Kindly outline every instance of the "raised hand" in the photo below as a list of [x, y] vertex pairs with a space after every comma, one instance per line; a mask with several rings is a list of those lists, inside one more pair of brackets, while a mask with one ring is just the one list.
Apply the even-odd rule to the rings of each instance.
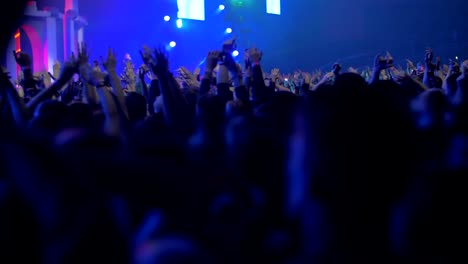
[[437, 57], [436, 59], [435, 68], [438, 72], [439, 71], [441, 70], [441, 57]]
[[109, 46], [108, 50], [108, 54], [106, 60], [103, 59], [103, 57], [101, 57], [102, 64], [104, 68], [108, 71], [115, 71], [117, 66], [117, 59], [114, 51]]
[[279, 79], [279, 74], [280, 70], [278, 68], [274, 68], [271, 72], [271, 78], [274, 82], [278, 77]]
[[464, 60], [462, 64], [460, 70], [462, 74], [467, 74], [468, 72], [468, 60]]
[[259, 64], [261, 61], [263, 54], [264, 53], [256, 48], [251, 48], [249, 51], [249, 57], [252, 63], [257, 64]]
[[407, 60], [407, 68], [410, 72], [411, 71], [417, 70], [417, 68], [411, 60], [407, 59], [406, 62]]
[[217, 65], [219, 60], [220, 54], [220, 52], [218, 51], [210, 51], [207, 56], [206, 59], [206, 69], [204, 69], [208, 72], [212, 72]]
[[446, 75], [449, 71], [449, 65], [445, 64], [444, 65], [443, 63], [441, 71], [442, 70]]
[[386, 59], [388, 67], [393, 67], [394, 65], [394, 60], [392, 55], [387, 51], [385, 59]]
[[246, 71], [248, 69], [251, 68], [251, 63], [249, 51], [248, 49], [244, 51], [244, 65]]
[[222, 51], [226, 53], [231, 53], [236, 50], [237, 45], [236, 44], [236, 38], [234, 38], [229, 40], [228, 40], [223, 43], [222, 46]]
[[5, 87], [3, 86], [7, 85], [10, 85], [10, 81], [11, 77], [9, 72], [3, 67], [2, 68], [0, 71], [0, 89], [4, 89]]
[[104, 86], [107, 75], [106, 73], [100, 71], [92, 70], [89, 75], [89, 83], [99, 88]]
[[449, 68], [449, 72], [450, 74], [455, 73], [461, 72], [460, 71], [460, 67], [457, 61], [451, 61], [450, 64]]
[[80, 69], [80, 75], [85, 81], [89, 82], [90, 78], [90, 74], [92, 70], [91, 66], [89, 63], [89, 54], [87, 46], [85, 43], [82, 43], [78, 45], [78, 61]]
[[148, 74], [149, 70], [148, 66], [145, 64], [144, 64], [140, 66], [138, 70], [138, 75], [141, 80], [144, 80], [145, 76]]
[[333, 69], [333, 73], [336, 75], [339, 75], [342, 68], [342, 67], [339, 63], [335, 63], [332, 68]]
[[348, 70], [348, 72], [352, 73], [359, 74], [358, 70], [352, 67], [349, 67]]
[[194, 89], [198, 88], [199, 84], [195, 76], [189, 71], [184, 67], [182, 67], [177, 70], [178, 75], [177, 78], [182, 82], [180, 83], [184, 83], [190, 88], [194, 88]]
[[[437, 67], [437, 64], [434, 64], [433, 61], [434, 57], [434, 53], [433, 53], [432, 49], [428, 48], [425, 52], [425, 64], [426, 68], [424, 68], [430, 72], [431, 72], [435, 71]], [[440, 58], [439, 60], [439, 66], [440, 64]]]
[[64, 65], [60, 75], [60, 79], [67, 80], [69, 80], [75, 73], [79, 73], [79, 62], [74, 53], [72, 53], [72, 54], [68, 61], [66, 61]]
[[309, 84], [310, 84], [312, 80], [312, 76], [311, 74], [307, 72], [303, 72], [302, 74], [304, 78], [304, 83]]
[[198, 67], [194, 70], [193, 74], [195, 77], [199, 75], [201, 71], [202, 70]]
[[47, 71], [48, 70], [44, 70], [42, 73], [43, 83], [44, 83], [44, 87], [49, 87], [52, 83], [52, 79]]
[[159, 76], [166, 74], [169, 70], [169, 62], [167, 54], [162, 48], [161, 48], [154, 50], [154, 57], [156, 60], [155, 64], [153, 64], [152, 68], [154, 73]]
[[16, 63], [22, 68], [30, 68], [31, 66], [31, 58], [27, 53], [21, 52], [17, 52], [14, 50], [13, 49], [13, 53]]
[[80, 64], [80, 66], [89, 64], [89, 54], [87, 46], [83, 41], [82, 43], [78, 44], [78, 61]]
[[53, 66], [53, 75], [55, 79], [58, 79], [60, 77], [61, 67], [62, 67], [60, 62], [58, 61], [56, 61]]
[[460, 70], [461, 74], [457, 79], [457, 83], [459, 87], [463, 91], [467, 89], [468, 87], [468, 76], [467, 78], [468, 70], [468, 60], [465, 60], [461, 65]]
[[385, 57], [380, 54], [375, 57], [374, 64], [374, 72], [379, 72], [379, 73], [383, 70], [393, 67], [393, 58], [388, 51]]
[[153, 57], [153, 53], [154, 53], [149, 47], [145, 46], [144, 45], [143, 50], [140, 50], [140, 54], [142, 59], [144, 63], [145, 64], [151, 67], [155, 62], [155, 58]]
[[242, 71], [239, 72], [237, 66], [237, 65], [231, 53], [224, 53], [224, 58], [223, 63], [228, 69], [230, 73], [234, 75], [238, 75], [242, 73]]
[[426, 49], [425, 54], [425, 59], [426, 65], [428, 65], [432, 63], [434, 55], [432, 50], [433, 49], [430, 48]]
[[330, 72], [326, 73], [323, 77], [321, 81], [321, 83], [327, 82], [332, 80], [335, 74], [333, 73], [335, 72]]

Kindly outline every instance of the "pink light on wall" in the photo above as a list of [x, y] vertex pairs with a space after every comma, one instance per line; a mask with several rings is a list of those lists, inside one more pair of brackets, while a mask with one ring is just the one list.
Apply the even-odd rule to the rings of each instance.
[[43, 67], [45, 67], [41, 70], [48, 70], [49, 68], [49, 56], [48, 47], [49, 49], [48, 45], [48, 41], [47, 39], [44, 43], [43, 48]]
[[73, 17], [76, 17], [78, 14], [78, 1], [76, 0], [65, 0], [65, 5], [64, 14], [66, 14], [68, 12], [73, 11], [69, 14]]
[[30, 25], [25, 24], [21, 28], [25, 33], [29, 40], [31, 44], [32, 51], [33, 71], [35, 72], [44, 70], [44, 50], [42, 42], [38, 32]]
[[69, 10], [75, 9], [74, 8], [74, 0], [65, 0], [65, 12]]

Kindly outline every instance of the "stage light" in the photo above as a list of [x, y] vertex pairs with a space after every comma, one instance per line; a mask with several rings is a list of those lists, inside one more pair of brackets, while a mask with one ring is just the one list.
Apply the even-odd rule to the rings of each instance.
[[237, 57], [239, 55], [239, 51], [236, 50], [232, 52], [233, 57]]
[[231, 29], [233, 28], [226, 28], [225, 32], [228, 34], [231, 34], [233, 30]]
[[[178, 13], [177, 18], [195, 20], [205, 21], [205, 0], [177, 0], [178, 9], [179, 9]], [[175, 2], [172, 0], [168, 2]]]
[[266, 5], [267, 9], [267, 13], [270, 14], [281, 15], [281, 0], [267, 0]]
[[222, 5], [219, 5], [218, 9], [221, 11], [225, 9], [225, 6], [221, 4]]
[[177, 19], [176, 24], [178, 28], [182, 28], [183, 27], [183, 23], [182, 19]]
[[173, 48], [176, 46], [176, 42], [175, 41], [171, 41], [169, 44], [170, 47]]
[[164, 16], [164, 20], [167, 22], [170, 21], [171, 17], [170, 19], [170, 16]]

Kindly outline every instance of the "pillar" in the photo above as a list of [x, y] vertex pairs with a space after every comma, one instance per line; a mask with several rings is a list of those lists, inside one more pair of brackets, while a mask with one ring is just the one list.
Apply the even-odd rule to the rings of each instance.
[[58, 48], [57, 31], [57, 22], [56, 17], [52, 16], [53, 17], [47, 17], [46, 20], [46, 41], [47, 43], [44, 48], [45, 50], [46, 69], [50, 72], [53, 72], [53, 67], [54, 63], [58, 60], [58, 56], [57, 52]]
[[17, 79], [18, 75], [18, 67], [12, 51], [17, 49], [17, 40], [16, 38], [12, 38], [9, 43], [8, 45], [8, 49], [6, 52], [6, 67], [11, 76], [13, 80]]
[[65, 7], [63, 19], [63, 23], [64, 31], [63, 29], [64, 37], [64, 58], [67, 59], [69, 58], [72, 52], [77, 53], [76, 47], [77, 39], [77, 34], [75, 26], [75, 20], [78, 16], [78, 0], [65, 0]]

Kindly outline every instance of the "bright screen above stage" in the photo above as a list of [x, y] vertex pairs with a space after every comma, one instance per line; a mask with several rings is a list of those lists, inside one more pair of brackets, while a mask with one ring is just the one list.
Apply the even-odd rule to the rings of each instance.
[[201, 20], [204, 21], [205, 19], [205, 0], [179, 0], [177, 1], [179, 10], [178, 14], [178, 18], [187, 19], [197, 20]]

